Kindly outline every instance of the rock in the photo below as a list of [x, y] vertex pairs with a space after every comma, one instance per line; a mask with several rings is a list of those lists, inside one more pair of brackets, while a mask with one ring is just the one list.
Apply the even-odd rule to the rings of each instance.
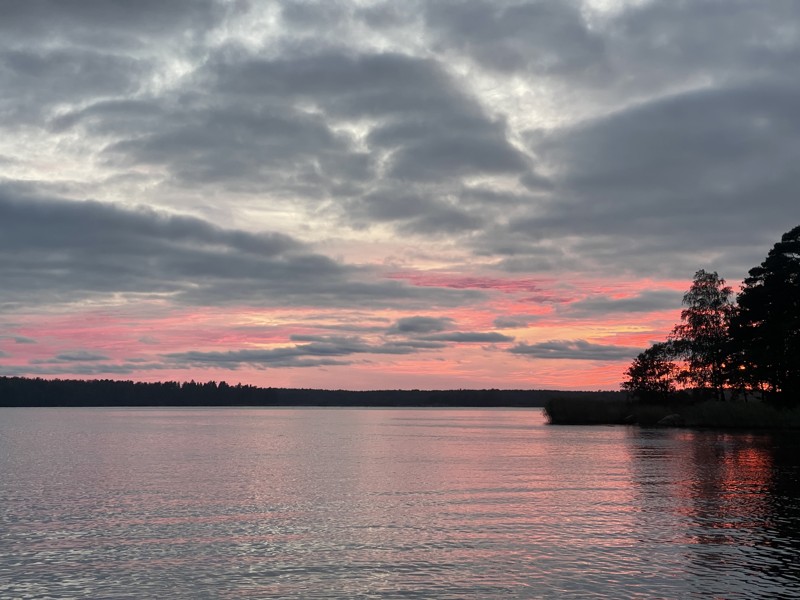
[[657, 422], [657, 426], [663, 426], [667, 427], [674, 426], [684, 426], [684, 421], [683, 417], [679, 414], [675, 413], [676, 414], [671, 414], [664, 417]]

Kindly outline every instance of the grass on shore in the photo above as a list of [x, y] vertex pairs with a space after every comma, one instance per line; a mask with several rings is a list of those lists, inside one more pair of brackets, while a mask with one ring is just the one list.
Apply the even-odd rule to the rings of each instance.
[[545, 406], [545, 412], [551, 424], [579, 425], [602, 424], [636, 424], [644, 426], [654, 426], [663, 418], [669, 415], [680, 415], [680, 421], [684, 427], [752, 429], [800, 429], [800, 408], [788, 409], [779, 409], [759, 401], [705, 401], [693, 404], [645, 404], [628, 400], [563, 397], [550, 399]]

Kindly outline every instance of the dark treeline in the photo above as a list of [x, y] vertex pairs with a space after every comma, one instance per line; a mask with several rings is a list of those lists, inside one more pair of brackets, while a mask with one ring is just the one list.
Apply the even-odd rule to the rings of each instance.
[[647, 402], [662, 402], [684, 397], [690, 400], [750, 398], [762, 399], [777, 407], [793, 407], [800, 404], [800, 225], [783, 235], [760, 265], [751, 269], [734, 301], [733, 291], [717, 273], [699, 270], [683, 299], [684, 309], [681, 314], [681, 323], [675, 326], [667, 340], [653, 345], [636, 357], [627, 372], [628, 379], [622, 385], [634, 398]]
[[0, 377], [0, 406], [11, 407], [111, 407], [115, 406], [138, 407], [171, 406], [360, 406], [383, 407], [423, 406], [442, 407], [542, 407], [547, 400], [555, 397], [570, 396], [607, 398], [620, 396], [620, 392], [573, 392], [538, 390], [506, 390], [494, 389], [472, 390], [397, 390], [363, 391], [280, 388], [264, 388], [243, 384], [231, 385], [224, 382], [163, 382], [149, 383], [113, 380], [73, 380], [9, 377]]

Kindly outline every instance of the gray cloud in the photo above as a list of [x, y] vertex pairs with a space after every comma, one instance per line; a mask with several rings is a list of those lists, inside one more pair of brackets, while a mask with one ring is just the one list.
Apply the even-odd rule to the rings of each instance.
[[527, 316], [500, 316], [494, 319], [494, 325], [499, 328], [524, 328], [535, 318]]
[[[346, 223], [362, 227], [373, 222], [393, 223], [406, 234], [455, 233], [477, 230], [486, 216], [477, 206], [470, 211], [457, 200], [461, 179], [479, 174], [522, 176], [533, 169], [528, 157], [509, 141], [506, 121], [488, 115], [482, 104], [436, 61], [396, 53], [353, 53], [324, 49], [312, 54], [289, 55], [269, 59], [230, 46], [219, 50], [185, 79], [192, 92], [179, 91], [135, 98], [107, 99], [61, 112], [50, 121], [55, 132], [78, 131], [102, 137], [105, 165], [121, 170], [162, 168], [169, 184], [185, 188], [215, 185], [240, 194], [254, 194], [269, 184], [271, 202], [299, 202], [310, 210], [335, 197], [328, 207]], [[351, 133], [353, 126], [365, 132], [359, 137]]]
[[444, 331], [452, 328], [454, 323], [452, 319], [445, 317], [415, 316], [398, 319], [391, 327], [387, 333], [392, 334], [426, 334]]
[[403, 355], [414, 354], [422, 351], [442, 349], [446, 346], [445, 342], [466, 343], [489, 343], [513, 341], [513, 338], [494, 333], [453, 332], [425, 335], [418, 339], [380, 343], [370, 343], [357, 336], [340, 336], [300, 334], [289, 337], [296, 345], [267, 349], [245, 349], [222, 352], [214, 351], [207, 352], [199, 351], [172, 353], [163, 355], [164, 360], [187, 367], [212, 366], [220, 368], [236, 369], [244, 365], [249, 365], [264, 368], [307, 367], [350, 364], [354, 355]]
[[62, 353], [55, 356], [54, 360], [61, 362], [85, 362], [104, 361], [109, 360], [109, 357], [101, 354], [83, 350]]
[[0, 118], [6, 127], [16, 127], [22, 122], [36, 122], [47, 116], [47, 111], [60, 104], [90, 100], [99, 96], [132, 94], [137, 91], [140, 77], [150, 68], [145, 61], [125, 56], [117, 56], [95, 51], [70, 48], [43, 51], [14, 50], [0, 51], [0, 85], [5, 91], [0, 100]]
[[17, 344], [35, 344], [38, 342], [34, 339], [29, 337], [24, 336], [8, 335], [0, 335], [0, 340], [4, 339], [8, 339], [12, 340]]
[[165, 354], [164, 358], [171, 362], [191, 366], [213, 366], [222, 368], [235, 369], [243, 365], [249, 365], [266, 368], [307, 367], [330, 365], [346, 365], [349, 361], [341, 358], [359, 354], [392, 354], [396, 355], [409, 354], [425, 348], [406, 344], [370, 344], [356, 336], [334, 336], [294, 335], [291, 339], [298, 342], [309, 342], [289, 346], [270, 349], [247, 349], [223, 352], [205, 352], [197, 351]]
[[369, 193], [348, 203], [348, 218], [357, 221], [362, 220], [366, 226], [371, 222], [385, 222], [394, 223], [404, 232], [435, 234], [450, 234], [481, 229], [482, 220], [479, 214], [473, 214], [460, 206], [437, 197], [431, 197], [422, 192], [410, 194], [395, 188], [384, 188]]
[[532, 344], [519, 344], [510, 349], [509, 352], [531, 358], [548, 359], [560, 359], [606, 361], [626, 360], [636, 356], [641, 350], [641, 348], [596, 344], [579, 339], [577, 340], [553, 340]]
[[110, 357], [98, 353], [85, 350], [75, 350], [77, 351], [66, 352], [58, 354], [51, 358], [41, 359], [34, 359], [30, 360], [29, 364], [34, 365], [47, 365], [63, 363], [91, 363], [109, 361]]
[[[664, 276], [688, 276], [700, 266], [741, 275], [760, 261], [763, 243], [784, 229], [788, 214], [800, 218], [795, 202], [800, 180], [793, 166], [800, 158], [800, 142], [785, 132], [800, 130], [800, 87], [761, 84], [689, 92], [651, 102], [566, 129], [533, 136], [530, 141], [543, 161], [561, 172], [557, 180], [557, 195], [527, 216], [514, 217], [506, 234], [494, 232], [484, 239], [491, 252], [506, 253], [509, 268], [528, 254], [528, 265], [540, 264], [540, 252], [551, 261], [551, 268], [623, 269]], [[749, 259], [743, 261], [742, 246], [750, 247]]]
[[162, 363], [127, 362], [114, 364], [106, 363], [71, 363], [59, 362], [46, 364], [6, 365], [0, 365], [0, 375], [11, 376], [58, 376], [62, 375], [79, 376], [113, 375], [120, 376], [129, 375], [141, 372], [162, 370], [166, 368], [174, 369], [179, 367]]
[[125, 0], [3, 0], [3, 18], [0, 24], [0, 32], [8, 39], [27, 41], [33, 40], [63, 40], [75, 43], [94, 43], [105, 46], [113, 42], [118, 45], [138, 46], [146, 39], [173, 35], [177, 32], [190, 32], [209, 28], [220, 20], [226, 11], [224, 4], [208, 0], [176, 0], [164, 3], [158, 0], [141, 0], [133, 3]]
[[447, 332], [422, 336], [422, 340], [444, 342], [467, 343], [493, 343], [508, 342], [515, 341], [513, 337], [495, 332]]
[[[800, 134], [800, 5], [795, 0], [595, 3], [566, 0], [356, 2], [288, 0], [277, 4], [219, 0], [10, 0], [3, 3], [0, 30], [0, 161], [7, 176], [33, 183], [0, 182], [0, 306], [18, 311], [87, 300], [152, 300], [168, 305], [310, 306], [368, 311], [387, 306], [411, 315], [506, 292], [522, 300], [522, 288], [479, 284], [505, 270], [527, 281], [546, 271], [572, 278], [647, 277], [655, 287], [637, 297], [564, 302], [546, 289], [529, 291], [526, 301], [551, 304], [564, 322], [617, 312], [645, 313], [673, 306], [675, 295], [659, 289], [659, 279], [689, 279], [698, 268], [716, 270], [734, 284], [800, 216]], [[320, 335], [294, 339], [294, 354], [196, 356], [170, 365], [237, 364], [308, 366], [345, 363], [356, 356], [421, 352], [459, 343], [512, 341], [498, 332], [459, 332], [451, 321], [417, 322], [413, 320], [364, 329], [386, 340]], [[622, 350], [578, 340], [555, 340], [546, 344], [516, 345], [513, 352], [527, 356], [602, 357]], [[366, 262], [430, 270], [415, 279], [387, 280], [381, 267], [361, 268], [324, 255], [299, 237]], [[134, 372], [140, 363], [94, 364], [88, 360], [37, 366], [50, 372]], [[497, 328], [526, 327], [533, 315], [503, 315], [494, 320]], [[436, 283], [435, 271], [466, 284]], [[165, 212], [131, 207], [138, 203], [162, 207]], [[103, 202], [70, 202], [66, 198], [100, 198]], [[276, 232], [253, 233], [261, 225]]]
[[559, 305], [557, 310], [561, 313], [577, 316], [595, 316], [613, 313], [638, 313], [680, 308], [682, 300], [682, 293], [670, 290], [652, 290], [631, 297], [619, 298], [612, 298], [605, 295], [598, 295], [570, 303]]
[[375, 281], [373, 273], [343, 265], [315, 252], [291, 237], [276, 233], [257, 234], [221, 228], [194, 217], [169, 215], [142, 208], [133, 211], [92, 201], [71, 202], [27, 196], [13, 185], [0, 187], [0, 273], [5, 284], [0, 291], [0, 302], [58, 302], [66, 295], [70, 300], [100, 294], [165, 294], [180, 302], [217, 305], [230, 303], [271, 304], [287, 303], [327, 305], [351, 305], [363, 302], [371, 306], [424, 297], [446, 302], [467, 297], [463, 291], [414, 288], [394, 281]]
[[560, 0], [528, 2], [502, 3], [482, 0], [452, 2], [423, 2], [427, 26], [441, 34], [440, 43], [472, 57], [487, 68], [505, 72], [523, 70], [542, 75], [556, 74], [561, 76], [589, 71], [603, 65], [604, 44], [602, 37], [592, 30], [583, 17], [579, 3]]

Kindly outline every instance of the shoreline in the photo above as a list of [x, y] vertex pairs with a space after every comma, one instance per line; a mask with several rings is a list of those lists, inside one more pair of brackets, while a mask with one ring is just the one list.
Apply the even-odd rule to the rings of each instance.
[[647, 403], [615, 399], [588, 401], [582, 398], [564, 397], [550, 399], [543, 409], [550, 425], [627, 425], [647, 427], [663, 427], [709, 429], [763, 430], [800, 430], [800, 408], [778, 408], [761, 401], [732, 401], [708, 400], [697, 402], [679, 402]]

